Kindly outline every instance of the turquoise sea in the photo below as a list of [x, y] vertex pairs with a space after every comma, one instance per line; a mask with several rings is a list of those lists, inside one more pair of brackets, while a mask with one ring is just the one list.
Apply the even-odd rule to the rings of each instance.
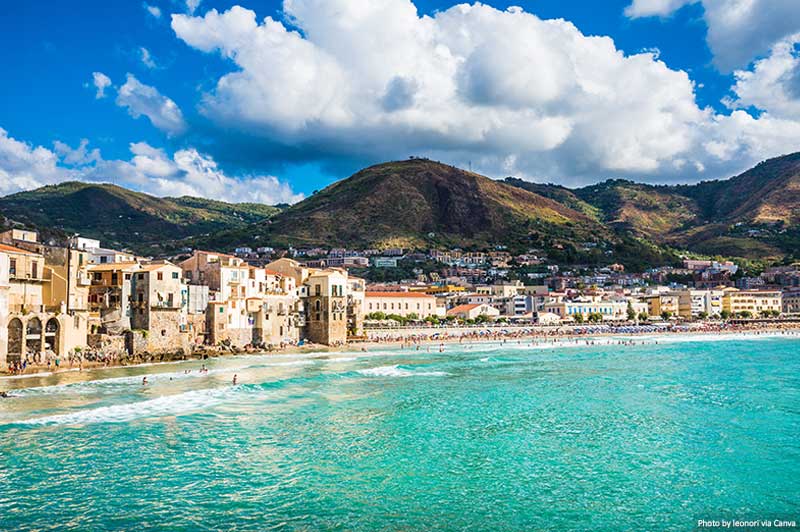
[[200, 374], [201, 361], [0, 380], [0, 389], [12, 389], [14, 397], [0, 401], [0, 530], [172, 530], [340, 530], [344, 531], [431, 530], [517, 531], [526, 530], [694, 530], [698, 519], [800, 520], [800, 337], [726, 337], [637, 338], [633, 346], [598, 338], [593, 345], [533, 346], [528, 343], [448, 345], [443, 353], [393, 349], [303, 355], [230, 357], [205, 361], [209, 373]]

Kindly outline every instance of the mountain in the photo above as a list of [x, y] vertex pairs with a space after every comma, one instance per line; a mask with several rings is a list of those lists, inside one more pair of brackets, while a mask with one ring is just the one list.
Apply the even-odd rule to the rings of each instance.
[[605, 182], [574, 190], [576, 197], [598, 209], [604, 222], [618, 231], [625, 232], [664, 243], [670, 233], [696, 224], [701, 218], [701, 210], [695, 200], [679, 193], [670, 187], [649, 185], [625, 180], [609, 180]]
[[142, 253], [158, 251], [166, 240], [175, 240], [245, 226], [268, 218], [281, 210], [271, 206], [250, 203], [234, 204], [192, 197], [160, 198], [109, 184], [93, 184], [78, 182], [66, 182], [0, 198], [0, 213], [10, 221], [43, 229], [47, 235], [54, 230], [67, 234], [78, 233], [84, 236], [100, 239], [104, 246], [129, 248]]
[[[624, 238], [605, 227], [596, 217], [529, 190], [451, 166], [424, 159], [411, 159], [374, 165], [334, 184], [267, 220], [246, 228], [223, 232], [196, 241], [198, 246], [230, 249], [236, 245], [270, 244], [278, 246], [371, 248], [400, 247], [410, 248], [451, 247], [486, 249], [501, 245], [519, 253], [532, 248], [545, 250], [550, 258], [564, 262], [607, 263], [619, 256], [632, 257], [641, 265], [647, 260], [659, 264], [675, 261], [673, 256], [630, 238]], [[583, 205], [590, 212], [592, 207]]]
[[779, 224], [785, 226], [800, 224], [800, 152], [767, 160], [744, 173], [725, 181], [708, 181], [692, 186], [680, 186], [675, 189], [695, 199], [703, 209], [706, 218], [714, 218], [736, 223], [741, 222], [756, 224]]
[[508, 177], [503, 180], [504, 183], [527, 190], [536, 194], [549, 198], [599, 221], [601, 219], [602, 211], [596, 207], [578, 197], [575, 192], [561, 185], [536, 183], [513, 177]]
[[228, 250], [241, 245], [309, 246], [362, 248], [377, 247], [490, 249], [502, 245], [513, 251], [539, 250], [560, 264], [605, 264], [618, 261], [633, 269], [675, 263], [681, 250], [707, 255], [765, 260], [800, 258], [800, 153], [771, 159], [733, 178], [689, 185], [657, 186], [622, 180], [612, 180], [576, 189], [509, 178], [499, 181], [430, 160], [414, 159], [374, 165], [335, 183], [292, 206], [274, 207], [252, 203], [234, 204], [197, 198], [158, 198], [108, 184], [64, 183], [0, 198], [0, 214], [11, 222], [40, 228], [45, 236], [75, 233], [98, 238], [107, 246], [132, 249], [143, 254], [167, 253], [186, 246]]
[[800, 253], [800, 152], [764, 161], [744, 173], [726, 180], [707, 181], [692, 185], [656, 186], [624, 180], [612, 180], [573, 190], [553, 185], [541, 185], [508, 178], [507, 183], [545, 194], [566, 206], [574, 208], [582, 202], [596, 209], [600, 220], [621, 235], [631, 235], [661, 244], [706, 254], [755, 259], [775, 259], [785, 257], [798, 257]]

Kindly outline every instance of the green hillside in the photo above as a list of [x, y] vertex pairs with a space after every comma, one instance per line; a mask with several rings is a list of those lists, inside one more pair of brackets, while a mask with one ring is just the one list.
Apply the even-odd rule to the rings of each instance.
[[164, 242], [248, 225], [268, 218], [278, 212], [278, 208], [257, 204], [235, 204], [190, 197], [160, 198], [108, 184], [91, 184], [79, 182], [66, 182], [0, 198], [0, 213], [11, 222], [45, 230], [62, 231], [67, 234], [79, 233], [84, 236], [102, 239], [103, 245], [128, 248], [141, 252], [158, 250]]

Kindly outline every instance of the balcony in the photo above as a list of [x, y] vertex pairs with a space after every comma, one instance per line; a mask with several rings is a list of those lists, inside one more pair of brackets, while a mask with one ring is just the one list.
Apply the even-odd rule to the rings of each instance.
[[40, 283], [48, 282], [51, 280], [46, 278], [39, 276], [34, 277], [29, 274], [24, 274], [11, 270], [9, 273], [9, 281], [21, 282]]

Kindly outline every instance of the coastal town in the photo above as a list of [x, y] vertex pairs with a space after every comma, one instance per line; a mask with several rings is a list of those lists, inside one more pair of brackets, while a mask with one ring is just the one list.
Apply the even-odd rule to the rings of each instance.
[[237, 248], [232, 254], [192, 249], [164, 258], [141, 257], [132, 252], [104, 248], [100, 240], [76, 236], [61, 241], [41, 239], [37, 231], [10, 229], [0, 234], [0, 371], [17, 373], [47, 368], [125, 364], [247, 350], [275, 351], [298, 346], [341, 346], [348, 343], [484, 334], [567, 329], [574, 332], [582, 327], [632, 327], [669, 329], [693, 324], [760, 323], [792, 324], [800, 315], [800, 263], [769, 268], [757, 276], [743, 276], [734, 262], [686, 259], [680, 267], [664, 267], [629, 274], [621, 264], [565, 269], [541, 259], [535, 250], [516, 256], [503, 249], [488, 251], [385, 249], [381, 250]]

